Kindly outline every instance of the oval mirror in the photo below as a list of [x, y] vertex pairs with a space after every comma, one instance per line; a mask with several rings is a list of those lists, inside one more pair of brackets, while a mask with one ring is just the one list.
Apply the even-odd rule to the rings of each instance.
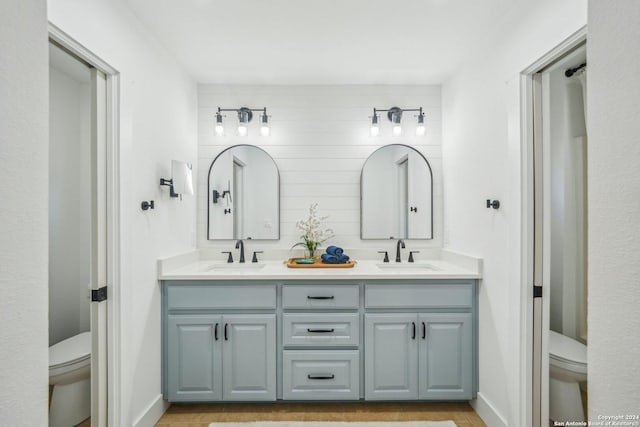
[[208, 178], [208, 240], [237, 239], [280, 239], [279, 220], [279, 171], [272, 157], [262, 149], [249, 145], [236, 145], [226, 149], [215, 158], [210, 166]]
[[401, 144], [392, 144], [380, 148], [371, 154], [365, 162], [361, 175], [361, 239], [387, 239], [391, 238], [414, 239], [433, 239], [432, 202], [432, 171], [427, 159], [417, 150], [409, 146]]

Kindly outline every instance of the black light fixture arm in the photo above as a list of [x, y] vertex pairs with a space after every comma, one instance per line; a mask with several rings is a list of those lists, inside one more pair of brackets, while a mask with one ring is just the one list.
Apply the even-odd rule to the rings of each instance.
[[394, 114], [398, 114], [402, 115], [402, 113], [407, 112], [418, 112], [420, 117], [424, 115], [423, 111], [423, 107], [415, 108], [406, 108], [394, 107], [387, 109], [380, 109], [374, 107], [373, 112], [373, 116], [377, 116], [378, 112], [387, 112], [387, 116], [390, 122]]
[[258, 108], [250, 108], [246, 107], [234, 108], [224, 108], [218, 107], [217, 115], [221, 115], [222, 112], [236, 112], [240, 116], [246, 114], [247, 120], [249, 123], [252, 119], [254, 111], [258, 111], [263, 113], [266, 117], [267, 112], [266, 107]]

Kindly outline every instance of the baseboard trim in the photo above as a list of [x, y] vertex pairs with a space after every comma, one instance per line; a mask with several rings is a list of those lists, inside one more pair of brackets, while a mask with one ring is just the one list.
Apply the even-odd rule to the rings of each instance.
[[472, 407], [475, 411], [485, 423], [489, 427], [507, 427], [508, 425], [504, 418], [495, 408], [482, 393], [477, 393], [477, 398], [470, 402]]
[[147, 408], [138, 418], [133, 424], [133, 427], [153, 427], [159, 420], [169, 407], [170, 405], [168, 402], [164, 401], [162, 395], [160, 394], [151, 402]]

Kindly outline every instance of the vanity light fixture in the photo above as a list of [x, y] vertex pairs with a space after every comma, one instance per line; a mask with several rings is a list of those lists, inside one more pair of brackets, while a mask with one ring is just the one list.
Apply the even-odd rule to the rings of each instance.
[[403, 112], [410, 111], [418, 112], [417, 118], [418, 118], [416, 129], [415, 131], [417, 136], [421, 136], [425, 135], [424, 114], [422, 107], [419, 108], [405, 109], [397, 107], [393, 107], [388, 109], [380, 109], [374, 108], [370, 130], [371, 136], [377, 136], [379, 133], [378, 112], [387, 112], [387, 118], [392, 124], [392, 136], [401, 136], [402, 132], [401, 121]]
[[270, 132], [268, 116], [267, 117], [266, 107], [254, 109], [255, 108], [242, 107], [235, 109], [227, 109], [218, 107], [218, 111], [216, 113], [216, 119], [215, 132], [217, 136], [224, 136], [224, 128], [222, 112], [229, 111], [233, 111], [237, 113], [238, 117], [238, 124], [237, 131], [238, 135], [243, 137], [248, 135], [249, 131], [248, 127], [253, 117], [253, 111], [262, 111], [261, 117], [260, 132], [261, 136], [269, 136]]

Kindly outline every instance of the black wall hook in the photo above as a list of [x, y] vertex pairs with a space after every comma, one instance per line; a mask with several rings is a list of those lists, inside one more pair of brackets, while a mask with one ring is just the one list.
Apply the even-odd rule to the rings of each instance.
[[496, 209], [496, 210], [500, 208], [500, 201], [498, 200], [493, 200], [487, 199], [486, 202], [486, 207]]
[[145, 211], [149, 209], [154, 209], [154, 201], [152, 200], [150, 201], [145, 201], [141, 202], [141, 209]]

